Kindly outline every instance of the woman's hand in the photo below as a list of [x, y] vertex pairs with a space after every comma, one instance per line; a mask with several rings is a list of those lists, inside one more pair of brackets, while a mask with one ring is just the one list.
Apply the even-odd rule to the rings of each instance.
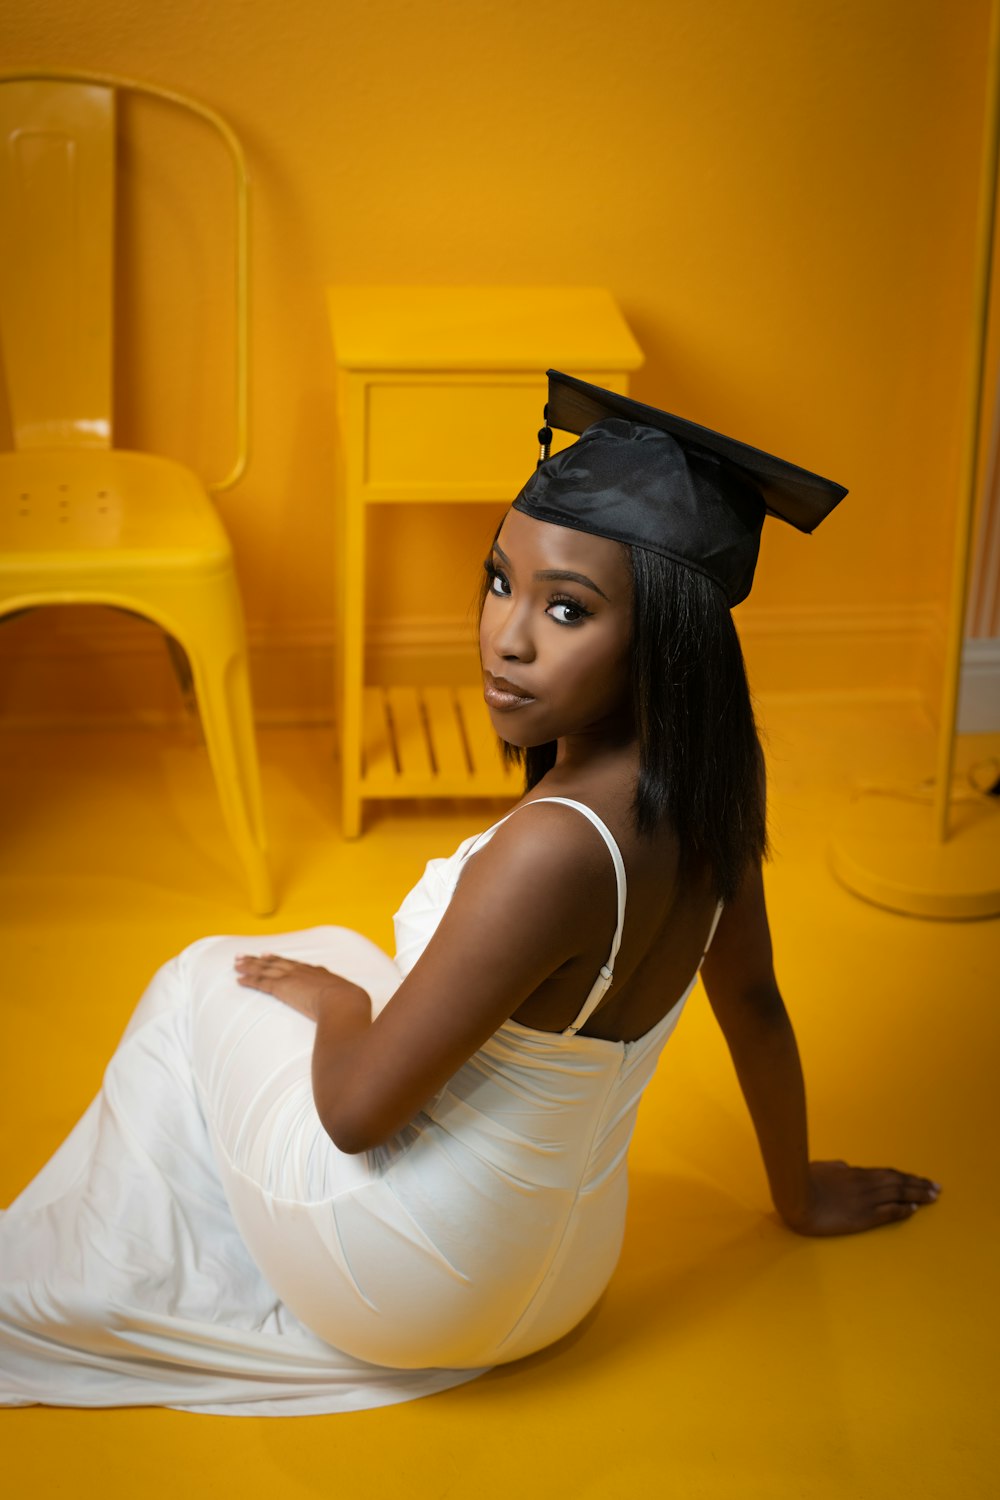
[[314, 1020], [318, 1020], [323, 1006], [328, 1000], [352, 996], [356, 1002], [360, 998], [370, 1011], [370, 1001], [366, 992], [358, 986], [320, 966], [309, 965], [272, 954], [265, 954], [260, 956], [240, 955], [235, 961], [238, 983], [267, 993]]
[[809, 1163], [806, 1206], [799, 1213], [782, 1215], [787, 1226], [800, 1234], [812, 1236], [831, 1236], [865, 1231], [889, 1223], [910, 1218], [919, 1207], [935, 1202], [940, 1190], [939, 1185], [927, 1179], [890, 1169], [853, 1167], [842, 1160]]

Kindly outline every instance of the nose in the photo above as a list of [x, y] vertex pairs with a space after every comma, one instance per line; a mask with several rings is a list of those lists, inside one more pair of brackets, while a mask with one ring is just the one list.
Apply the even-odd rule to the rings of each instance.
[[532, 661], [535, 656], [530, 611], [526, 604], [511, 600], [497, 599], [488, 601], [483, 616], [483, 646], [488, 645], [496, 658], [511, 661]]

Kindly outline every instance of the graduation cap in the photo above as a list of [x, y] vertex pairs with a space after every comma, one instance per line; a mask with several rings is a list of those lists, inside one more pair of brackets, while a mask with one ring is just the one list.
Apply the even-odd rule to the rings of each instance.
[[[542, 460], [514, 503], [514, 508], [534, 518], [646, 548], [706, 575], [721, 587], [732, 607], [750, 592], [764, 517], [773, 514], [804, 532], [811, 532], [848, 492], [843, 486], [699, 425], [554, 370], [549, 370]], [[549, 458], [550, 426], [581, 435], [576, 443]]]

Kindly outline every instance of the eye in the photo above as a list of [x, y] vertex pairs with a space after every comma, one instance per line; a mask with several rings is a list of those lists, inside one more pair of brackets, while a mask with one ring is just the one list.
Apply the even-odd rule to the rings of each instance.
[[577, 625], [592, 612], [576, 601], [568, 598], [550, 599], [547, 611], [555, 621], [561, 625], [570, 626]]
[[494, 596], [503, 597], [509, 597], [511, 592], [510, 584], [505, 574], [501, 571], [489, 559], [483, 564], [488, 580], [488, 592]]

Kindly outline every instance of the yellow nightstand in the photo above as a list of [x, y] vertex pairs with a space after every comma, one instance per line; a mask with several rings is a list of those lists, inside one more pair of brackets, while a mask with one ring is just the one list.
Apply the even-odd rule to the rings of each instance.
[[[610, 293], [600, 288], [446, 287], [438, 288], [334, 286], [327, 293], [337, 369], [337, 409], [340, 441], [338, 495], [341, 544], [338, 635], [338, 718], [342, 771], [342, 827], [347, 838], [359, 834], [363, 801], [384, 798], [517, 796], [522, 779], [505, 768], [482, 700], [471, 639], [469, 686], [374, 686], [364, 680], [366, 521], [369, 506], [499, 503], [512, 500], [530, 473], [545, 395], [544, 369], [552, 366], [621, 392], [644, 358]], [[556, 433], [556, 448], [572, 439]]]

